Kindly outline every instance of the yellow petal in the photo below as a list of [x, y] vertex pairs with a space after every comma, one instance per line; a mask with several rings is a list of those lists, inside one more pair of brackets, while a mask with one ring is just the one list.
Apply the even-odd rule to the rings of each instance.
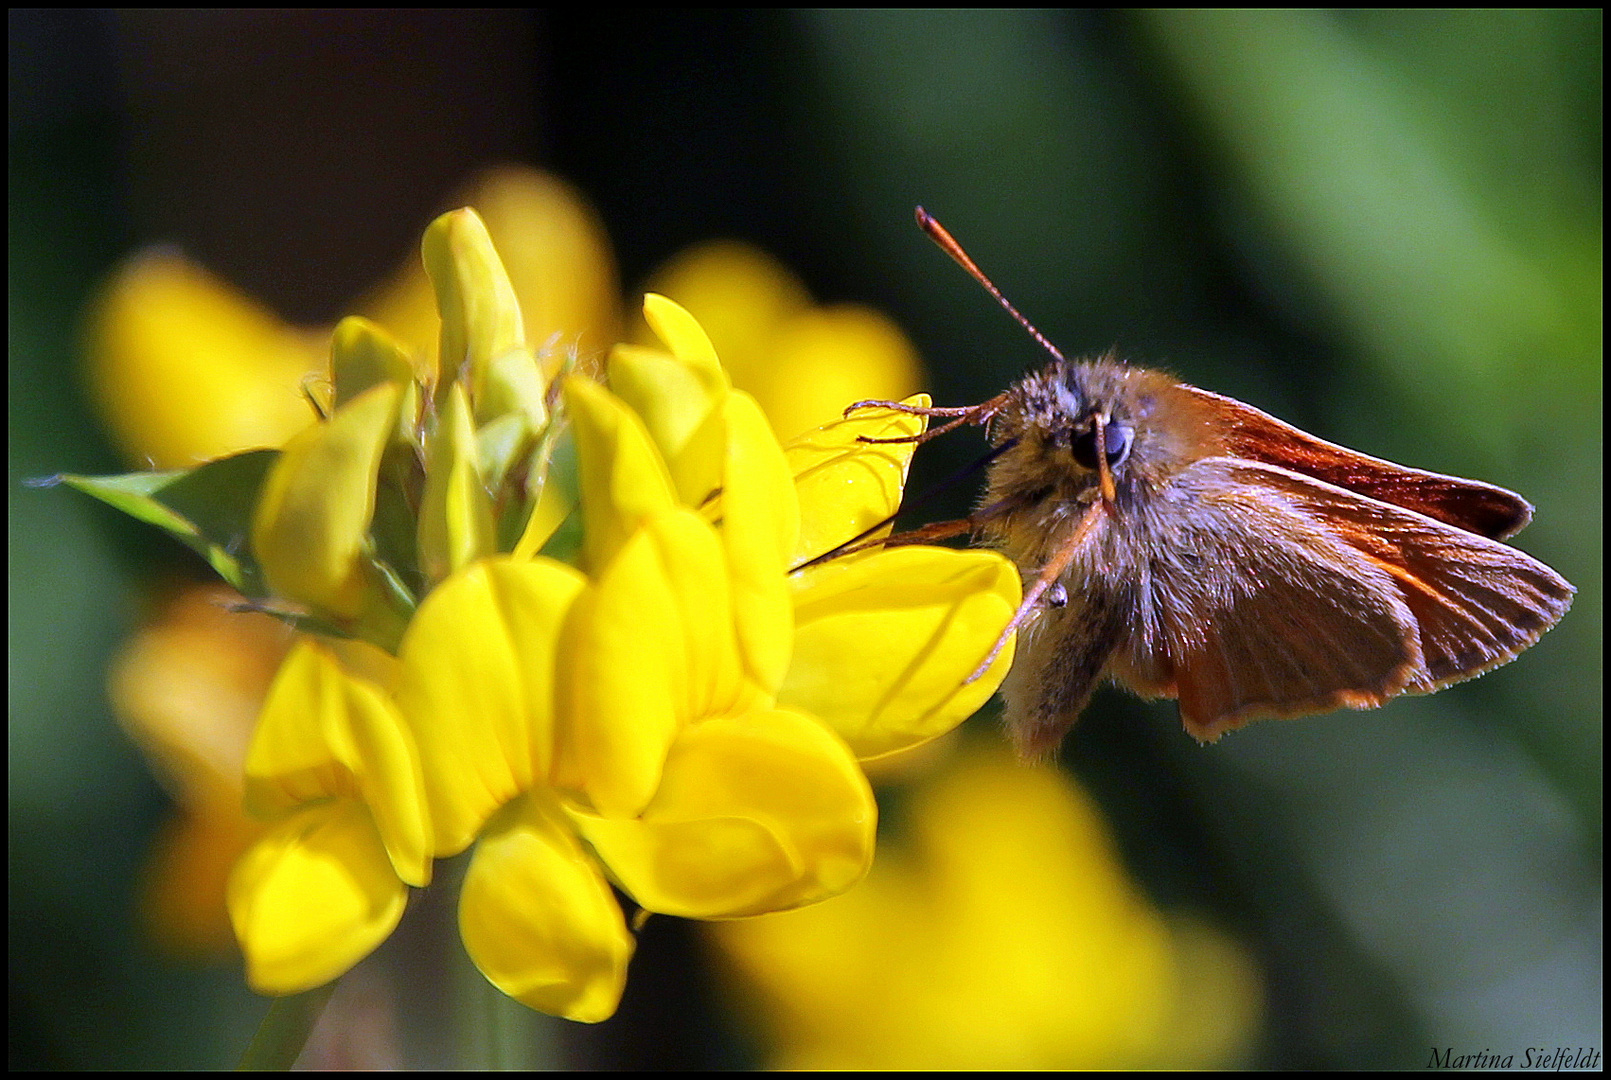
[[672, 353], [631, 345], [619, 345], [612, 353], [608, 369], [611, 388], [640, 415], [670, 469], [680, 499], [688, 505], [699, 506], [722, 485], [722, 448], [726, 430], [721, 411], [731, 387], [704, 332], [685, 310], [661, 296], [650, 294], [645, 299], [644, 312]]
[[[529, 342], [538, 347], [551, 343], [555, 355], [572, 351], [585, 358], [597, 354], [619, 338], [619, 294], [609, 240], [600, 219], [575, 188], [552, 175], [529, 168], [505, 167], [488, 170], [464, 200], [479, 210], [508, 271], [519, 302]], [[544, 365], [551, 377], [553, 365]]]
[[1011, 665], [1011, 641], [980, 680], [964, 685], [964, 681], [984, 659], [1019, 604], [1021, 579], [1012, 564], [996, 553], [907, 546], [821, 566], [796, 594], [794, 657], [778, 697], [779, 702], [823, 718], [863, 759], [894, 752], [938, 736], [968, 717], [990, 697]]
[[646, 320], [674, 357], [689, 367], [713, 398], [720, 398], [730, 387], [730, 381], [721, 366], [709, 338], [696, 320], [682, 307], [663, 296], [651, 293], [645, 295], [643, 309]]
[[565, 787], [586, 792], [599, 812], [609, 816], [631, 816], [638, 812], [658, 787], [666, 751], [683, 719], [689, 695], [688, 644], [682, 629], [676, 596], [649, 530], [641, 529], [620, 550], [591, 588], [578, 599], [567, 634], [563, 667], [567, 704], [557, 779]]
[[[619, 292], [607, 235], [597, 217], [573, 187], [548, 174], [521, 167], [494, 167], [458, 196], [457, 204], [477, 208], [514, 287], [529, 343], [542, 351], [544, 377], [552, 377], [561, 359], [574, 353], [584, 359], [600, 354], [619, 338]], [[439, 319], [429, 280], [416, 256], [394, 282], [361, 309], [429, 360], [429, 371], [436, 371]]]
[[491, 502], [483, 483], [478, 465], [478, 444], [463, 386], [455, 382], [448, 390], [446, 399], [426, 437], [426, 475], [418, 522], [418, 564], [431, 585], [495, 550], [495, 530]]
[[358, 560], [372, 517], [380, 457], [395, 428], [401, 387], [388, 383], [371, 389], [334, 414], [328, 422], [307, 429], [288, 442], [265, 483], [253, 516], [252, 546], [274, 593], [344, 616], [356, 616], [363, 608], [362, 580]]
[[667, 461], [678, 498], [684, 505], [697, 509], [705, 520], [715, 523], [721, 518], [720, 499], [728, 454], [728, 434], [727, 409], [724, 404], [712, 410], [692, 433], [675, 457]]
[[838, 418], [847, 404], [864, 399], [899, 399], [914, 392], [923, 379], [915, 350], [901, 329], [885, 314], [864, 305], [836, 304], [801, 312], [777, 327], [765, 368], [747, 384], [738, 384], [755, 395], [781, 439], [787, 440]]
[[660, 789], [638, 820], [613, 820], [573, 813], [573, 818], [626, 890], [648, 910], [696, 918], [724, 918], [781, 910], [811, 903], [847, 889], [864, 875], [872, 855], [877, 810], [864, 776], [842, 742], [813, 718], [780, 708], [709, 720], [683, 730], [671, 750]]
[[434, 852], [448, 856], [463, 850], [497, 808], [549, 778], [554, 744], [556, 657], [562, 626], [586, 581], [574, 569], [546, 558], [531, 560], [486, 559], [449, 578], [429, 594], [412, 621], [400, 649], [403, 670], [396, 700], [420, 747], [425, 787], [435, 833]]
[[232, 876], [229, 889], [230, 915], [245, 957], [248, 984], [261, 994], [294, 994], [323, 984], [344, 973], [385, 939], [400, 920], [406, 901], [406, 889], [393, 871], [368, 811], [359, 802], [344, 799], [313, 806], [278, 824], [243, 857]]
[[329, 742], [326, 714], [346, 707], [345, 677], [332, 657], [310, 637], [299, 640], [281, 664], [262, 707], [245, 762], [247, 802], [256, 814], [270, 817], [283, 815], [306, 803], [337, 797], [358, 797], [357, 779], [343, 766]]
[[504, 993], [535, 1009], [590, 1024], [612, 1016], [621, 994], [634, 944], [611, 890], [562, 817], [524, 799], [478, 843], [460, 893], [459, 926], [467, 952], [484, 975]]
[[506, 271], [480, 216], [468, 207], [438, 217], [426, 231], [421, 247], [424, 265], [434, 287], [441, 319], [439, 384], [442, 389], [463, 378], [480, 422], [494, 418], [481, 413], [490, 367], [495, 359], [527, 345], [520, 307]]
[[431, 834], [420, 762], [413, 739], [389, 697], [364, 680], [352, 679], [348, 689], [349, 705], [342, 718], [346, 727], [342, 761], [358, 775], [361, 799], [369, 809], [397, 875], [406, 883], [420, 887], [429, 884], [431, 873]]
[[666, 467], [637, 414], [608, 391], [584, 377], [570, 376], [564, 382], [565, 403], [575, 431], [588, 568], [596, 574], [606, 567], [617, 551], [648, 517], [671, 508], [677, 503]]
[[733, 392], [726, 398], [727, 450], [721, 507], [723, 537], [733, 583], [734, 606], [740, 649], [752, 680], [769, 692], [775, 691], [788, 664], [792, 646], [790, 589], [786, 573], [799, 530], [799, 509], [788, 465], [762, 413], [748, 394]]
[[190, 468], [203, 461], [254, 448], [278, 446], [316, 420], [300, 387], [324, 371], [327, 339], [321, 334], [297, 331], [176, 253], [157, 248], [130, 261], [110, 284], [94, 316], [89, 353], [89, 383], [100, 410], [124, 453], [141, 468]]
[[680, 635], [685, 644], [686, 696], [678, 705], [685, 720], [729, 713], [753, 704], [762, 690], [744, 684], [744, 672], [735, 631], [732, 591], [720, 537], [713, 528], [690, 510], [680, 509], [652, 520], [646, 528], [657, 550], [660, 567], [675, 599]]
[[373, 683], [346, 670], [323, 646], [305, 638], [290, 651], [268, 693], [246, 760], [247, 800], [258, 812], [276, 817], [304, 804], [351, 797], [367, 805], [399, 875], [411, 883], [424, 886], [430, 875], [429, 829], [420, 764], [414, 743], [390, 699]]
[[389, 382], [406, 385], [416, 380], [414, 367], [407, 350], [382, 328], [361, 317], [353, 316], [343, 319], [337, 326], [331, 342], [331, 370], [335, 386], [335, 404], [339, 408], [373, 387]]
[[[666, 296], [686, 309], [705, 331], [737, 387], [754, 392], [754, 383], [764, 379], [772, 365], [771, 344], [777, 328], [787, 319], [811, 306], [811, 297], [799, 280], [775, 258], [751, 244], [719, 239], [683, 250], [654, 274], [649, 283], [650, 291]], [[646, 340], [647, 324], [634, 331], [634, 340]]]
[[[785, 446], [785, 456], [795, 481], [801, 512], [799, 537], [790, 561], [791, 567], [821, 555], [893, 515], [899, 506], [915, 443], [868, 444], [858, 438], [897, 438], [920, 434], [926, 427], [925, 417], [870, 408], [801, 435]], [[927, 394], [918, 394], [905, 403], [926, 407], [932, 402]], [[887, 526], [879, 535], [887, 535]]]
[[691, 366], [663, 352], [632, 345], [618, 345], [612, 350], [607, 369], [610, 389], [640, 416], [649, 434], [668, 463], [675, 460], [698, 428], [718, 405], [725, 392], [714, 394]]

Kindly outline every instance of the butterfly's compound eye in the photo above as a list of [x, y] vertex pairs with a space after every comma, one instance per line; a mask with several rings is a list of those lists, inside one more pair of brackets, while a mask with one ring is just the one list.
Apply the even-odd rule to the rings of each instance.
[[1115, 423], [1107, 426], [1105, 433], [1106, 456], [1110, 468], [1115, 468], [1128, 458], [1133, 440], [1133, 430], [1127, 425]]
[[[1105, 445], [1107, 462], [1110, 468], [1116, 468], [1128, 457], [1133, 440], [1133, 430], [1125, 424], [1111, 423], [1105, 427]], [[1092, 470], [1097, 469], [1095, 428], [1093, 424], [1090, 429], [1071, 431], [1070, 436], [1071, 452], [1076, 462], [1083, 467]]]

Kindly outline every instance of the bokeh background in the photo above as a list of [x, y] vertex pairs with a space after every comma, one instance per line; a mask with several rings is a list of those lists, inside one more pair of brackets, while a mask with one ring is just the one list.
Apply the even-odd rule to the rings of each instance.
[[[1181, 733], [1173, 707], [1100, 692], [1060, 760], [1094, 797], [1131, 876], [1159, 907], [1196, 912], [1238, 941], [1259, 970], [1264, 992], [1247, 1062], [1269, 1068], [1425, 1067], [1432, 1046], [1469, 1054], [1602, 1044], [1602, 16], [1600, 12], [870, 12], [716, 13], [318, 12], [138, 13], [12, 9], [9, 15], [8, 214], [8, 826], [11, 1067], [193, 1068], [231, 1065], [264, 1011], [231, 965], [179, 965], [150, 944], [135, 920], [135, 881], [168, 799], [110, 715], [105, 671], [161, 573], [200, 575], [172, 544], [69, 491], [23, 488], [24, 477], [123, 470], [81, 382], [84, 305], [123, 258], [151, 243], [168, 242], [296, 324], [331, 322], [400, 261], [453, 190], [497, 162], [541, 164], [578, 184], [602, 214], [628, 288], [689, 242], [730, 236], [758, 243], [795, 269], [818, 299], [868, 301], [894, 316], [917, 344], [939, 403], [972, 404], [996, 392], [1044, 356], [910, 222], [916, 202], [936, 213], [1023, 311], [1069, 354], [1115, 349], [1370, 454], [1513, 487], [1538, 507], [1520, 543], [1579, 587], [1566, 620], [1521, 660], [1474, 683], [1372, 712], [1257, 725], [1204, 749]], [[620, 1016], [595, 1028], [543, 1025], [550, 1061], [584, 1067], [728, 1067], [774, 1062], [765, 1025], [696, 928], [664, 918], [647, 929]], [[981, 449], [975, 433], [921, 452], [914, 483], [945, 475]], [[966, 483], [933, 516], [965, 513], [973, 488]], [[973, 739], [995, 739], [989, 709], [970, 724]]]

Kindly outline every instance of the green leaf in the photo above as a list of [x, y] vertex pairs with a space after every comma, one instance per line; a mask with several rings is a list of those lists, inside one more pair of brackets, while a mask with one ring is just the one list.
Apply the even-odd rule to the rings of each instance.
[[279, 453], [275, 450], [254, 450], [203, 464], [192, 470], [135, 473], [112, 476], [63, 475], [61, 481], [127, 514], [166, 531], [202, 556], [226, 582], [248, 597], [261, 598], [267, 594], [259, 569], [251, 556], [249, 542], [251, 516], [262, 484]]

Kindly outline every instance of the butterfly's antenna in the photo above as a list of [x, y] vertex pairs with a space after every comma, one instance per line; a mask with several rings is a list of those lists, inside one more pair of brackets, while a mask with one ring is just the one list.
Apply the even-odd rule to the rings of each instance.
[[943, 225], [919, 205], [915, 212], [917, 224], [944, 251], [987, 290], [1018, 323], [1057, 360], [1061, 361], [1065, 359], [1061, 351], [1054, 345], [1010, 303], [997, 287], [988, 279]]

